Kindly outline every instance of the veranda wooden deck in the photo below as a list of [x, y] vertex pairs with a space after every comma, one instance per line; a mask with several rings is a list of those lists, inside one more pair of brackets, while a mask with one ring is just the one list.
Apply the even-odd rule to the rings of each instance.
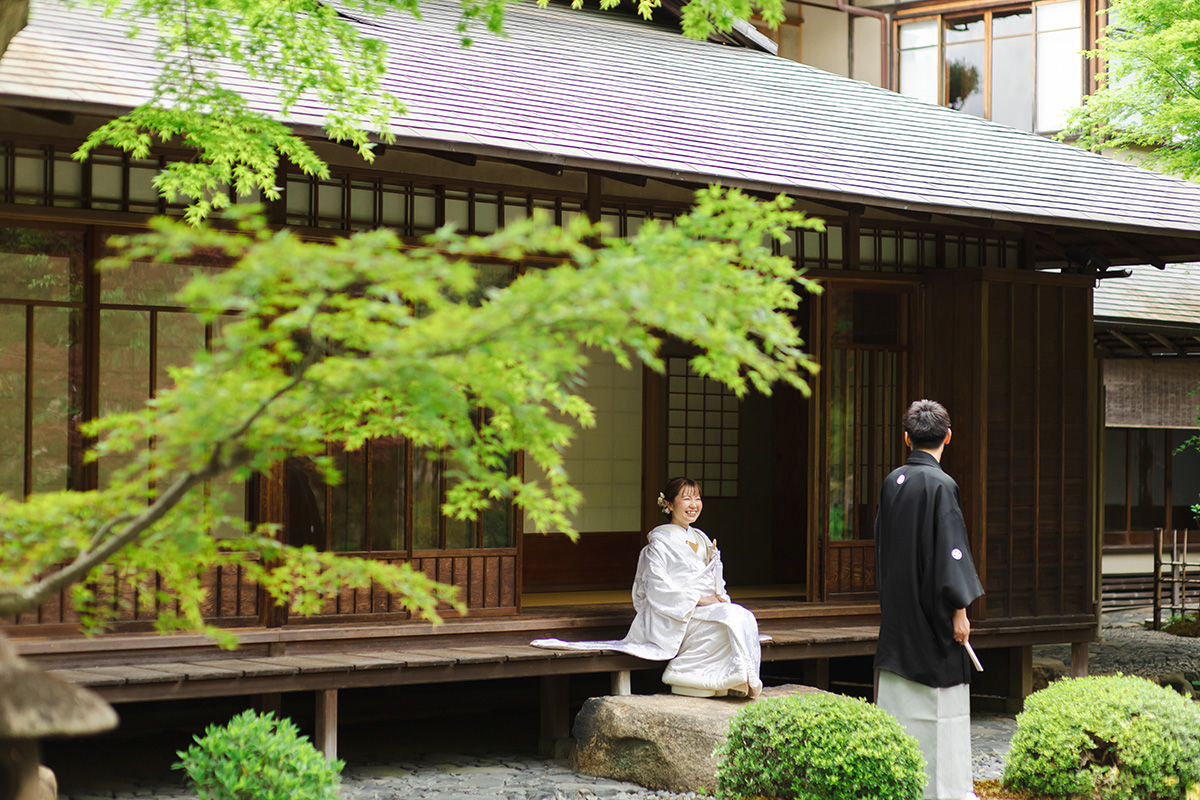
[[[632, 670], [662, 669], [662, 664], [610, 651], [547, 650], [527, 644], [533, 638], [552, 636], [570, 640], [621, 638], [633, 616], [628, 604], [536, 608], [509, 619], [449, 619], [439, 626], [421, 623], [239, 630], [240, 648], [223, 652], [208, 637], [189, 635], [122, 634], [89, 638], [13, 638], [20, 654], [67, 682], [92, 689], [111, 703], [310, 692], [316, 696], [317, 745], [332, 758], [337, 748], [337, 694], [340, 689], [475, 681], [534, 676], [542, 681], [543, 741], [564, 741], [569, 735], [567, 679], [572, 675], [610, 673], [613, 694], [628, 693]], [[829, 658], [872, 655], [878, 635], [878, 606], [851, 603], [839, 608], [773, 600], [746, 601], [759, 619], [761, 631], [772, 637], [763, 647], [763, 662], [806, 661], [808, 682], [827, 686]], [[1084, 670], [1091, 620], [1064, 620], [1056, 631], [1045, 631], [1045, 641], [1083, 642]], [[974, 636], [978, 648], [1006, 646], [1012, 637], [1029, 637], [1025, 628], [978, 630]]]

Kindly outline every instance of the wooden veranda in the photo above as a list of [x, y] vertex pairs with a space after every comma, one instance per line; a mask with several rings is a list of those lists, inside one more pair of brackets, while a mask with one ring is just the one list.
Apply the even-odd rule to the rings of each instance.
[[[235, 651], [220, 650], [212, 639], [197, 635], [116, 634], [89, 640], [37, 637], [14, 639], [22, 655], [61, 679], [91, 689], [113, 704], [202, 698], [257, 697], [268, 706], [280, 693], [312, 693], [317, 743], [331, 758], [337, 751], [339, 690], [469, 682], [511, 678], [538, 678], [541, 684], [542, 740], [548, 749], [569, 738], [569, 680], [572, 675], [610, 673], [612, 694], [629, 693], [631, 672], [661, 670], [664, 665], [613, 652], [549, 650], [529, 646], [530, 639], [548, 636], [572, 639], [621, 638], [633, 615], [628, 603], [539, 607], [509, 618], [453, 618], [436, 627], [428, 623], [293, 626], [282, 628], [250, 628], [239, 631], [240, 647]], [[782, 665], [807, 683], [826, 688], [840, 682], [841, 659], [872, 656], [878, 633], [878, 607], [870, 604], [818, 605], [785, 600], [745, 600], [771, 640], [763, 645], [764, 673]], [[972, 638], [995, 679], [976, 683], [977, 691], [1014, 707], [1028, 691], [1026, 666], [1035, 642], [1073, 642], [1073, 673], [1086, 674], [1087, 643], [1093, 636], [1094, 618], [1062, 619], [1051, 629], [1043, 624], [1034, 636], [1024, 625], [978, 627]]]

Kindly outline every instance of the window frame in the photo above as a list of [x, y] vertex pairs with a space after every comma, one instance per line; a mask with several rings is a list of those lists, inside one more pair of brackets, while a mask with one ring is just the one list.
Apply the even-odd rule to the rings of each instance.
[[[983, 15], [984, 21], [984, 119], [993, 119], [992, 61], [993, 57], [993, 19], [995, 15], [1029, 8], [1033, 16], [1030, 34], [1032, 53], [1030, 76], [1032, 88], [1030, 96], [1030, 109], [1033, 121], [1032, 132], [1044, 135], [1056, 133], [1060, 128], [1040, 128], [1037, 118], [1038, 89], [1037, 76], [1038, 47], [1037, 40], [1039, 33], [1037, 22], [1038, 7], [1061, 4], [1072, 0], [1024, 0], [1023, 2], [965, 3], [940, 7], [935, 11], [915, 10], [908, 14], [901, 12], [892, 19], [891, 89], [900, 92], [901, 58], [900, 37], [903, 26], [915, 23], [932, 21], [936, 24], [937, 44], [937, 85], [936, 94], [939, 106], [948, 107], [945, 50], [945, 29], [948, 22], [961, 17]], [[1103, 28], [1103, 20], [1089, 12], [1089, 7], [1093, 1], [1100, 12], [1108, 8], [1107, 0], [1078, 0], [1080, 4], [1080, 51], [1094, 48], [1096, 39]], [[1080, 100], [1089, 94], [1094, 81], [1096, 65], [1081, 54], [1081, 77]]]

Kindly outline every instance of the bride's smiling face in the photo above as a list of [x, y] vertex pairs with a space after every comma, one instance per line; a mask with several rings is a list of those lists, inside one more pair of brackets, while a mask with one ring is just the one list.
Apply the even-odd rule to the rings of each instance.
[[676, 497], [673, 502], [668, 503], [668, 508], [671, 512], [671, 522], [687, 529], [698, 519], [703, 507], [703, 502], [697, 487], [685, 486]]

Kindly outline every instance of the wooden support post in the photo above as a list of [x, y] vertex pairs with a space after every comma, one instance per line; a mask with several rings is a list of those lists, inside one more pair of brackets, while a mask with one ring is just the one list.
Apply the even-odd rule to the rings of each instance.
[[259, 695], [255, 704], [260, 714], [273, 714], [277, 719], [282, 717], [282, 698], [281, 693], [276, 692]]
[[316, 691], [315, 738], [315, 745], [330, 762], [337, 758], [337, 737], [338, 715], [337, 707], [338, 693], [336, 688]]
[[1162, 567], [1163, 529], [1157, 527], [1154, 531], [1153, 548], [1154, 546], [1153, 559], [1153, 631], [1161, 630], [1162, 616]]
[[631, 670], [620, 670], [611, 673], [611, 694], [617, 696], [631, 695]]
[[830, 658], [815, 658], [802, 661], [803, 677], [805, 684], [828, 692], [830, 684]]
[[1005, 710], [1009, 713], [1018, 713], [1023, 710], [1024, 700], [1032, 691], [1033, 678], [1032, 673], [1032, 645], [1008, 648], [1008, 688], [1005, 701]]
[[1075, 678], [1086, 677], [1088, 673], [1089, 649], [1089, 642], [1072, 642], [1071, 653], [1070, 677]]
[[544, 756], [555, 758], [565, 758], [569, 755], [570, 735], [569, 704], [569, 675], [552, 675], [541, 677], [541, 727], [539, 743], [539, 752]]

